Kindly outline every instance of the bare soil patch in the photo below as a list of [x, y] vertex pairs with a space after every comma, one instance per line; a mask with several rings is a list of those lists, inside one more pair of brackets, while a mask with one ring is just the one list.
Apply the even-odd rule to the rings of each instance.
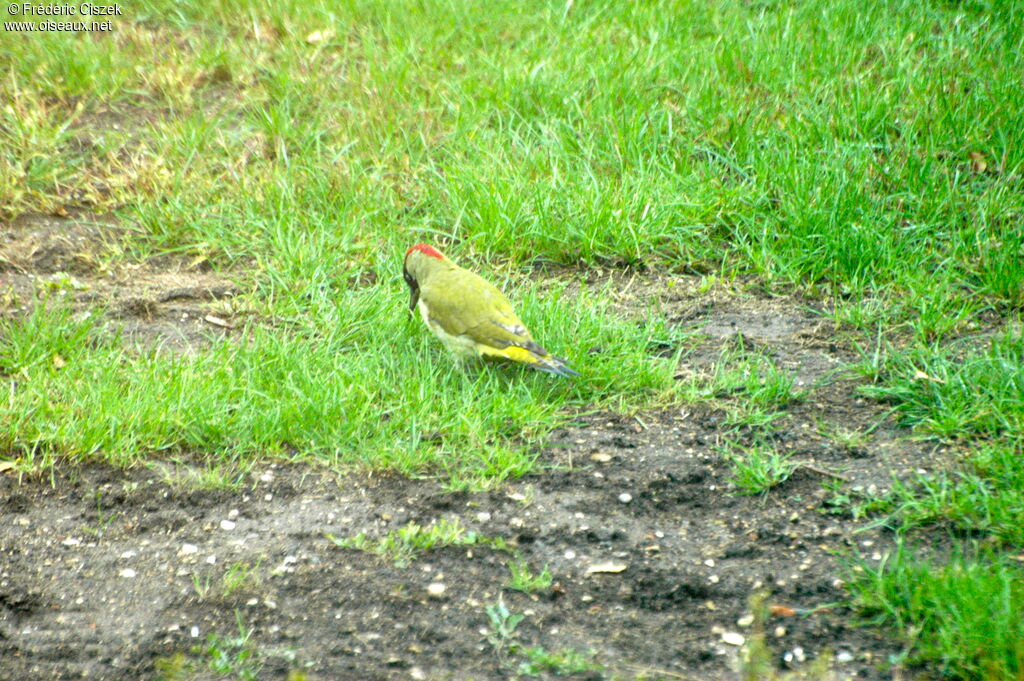
[[229, 302], [242, 291], [234, 282], [211, 272], [206, 261], [192, 262], [178, 257], [164, 256], [141, 262], [132, 262], [118, 255], [119, 244], [124, 239], [124, 230], [113, 217], [81, 212], [70, 218], [39, 215], [24, 215], [0, 229], [0, 314], [11, 315], [23, 314], [38, 300], [48, 297], [65, 298], [80, 311], [97, 308], [104, 310], [104, 325], [120, 334], [125, 341], [182, 352], [201, 347], [211, 338], [228, 334], [238, 325]]
[[[640, 677], [735, 679], [736, 647], [723, 642], [722, 632], [750, 634], [736, 623], [748, 612], [748, 596], [762, 586], [771, 590], [771, 602], [798, 613], [769, 621], [770, 644], [781, 667], [788, 651], [795, 667], [828, 649], [843, 656], [835, 678], [888, 679], [883, 665], [896, 646], [853, 624], [850, 612], [834, 603], [844, 598], [837, 550], [854, 548], [869, 557], [888, 548], [888, 536], [832, 513], [818, 471], [802, 470], [766, 498], [729, 495], [726, 468], [713, 446], [719, 431], [713, 412], [643, 414], [643, 421], [607, 414], [593, 415], [558, 433], [543, 457], [554, 469], [487, 493], [446, 493], [436, 482], [352, 475], [339, 477], [306, 467], [268, 466], [252, 475], [240, 492], [185, 490], [167, 485], [157, 470], [118, 471], [97, 467], [63, 469], [52, 483], [3, 478], [0, 512], [0, 655], [6, 660], [0, 679], [156, 678], [155, 661], [200, 644], [209, 633], [237, 636], [236, 612], [252, 631], [252, 644], [264, 661], [259, 678], [283, 678], [290, 668], [307, 667], [315, 679], [503, 679], [513, 670], [486, 641], [486, 606], [502, 598], [512, 612], [526, 614], [518, 630], [523, 645], [585, 651], [606, 668], [584, 678]], [[468, 530], [510, 542], [537, 572], [547, 564], [555, 577], [552, 587], [534, 596], [507, 590], [509, 554], [486, 547], [446, 548], [428, 553], [404, 568], [370, 554], [337, 548], [324, 535], [351, 536], [363, 531], [377, 538], [412, 521], [422, 525], [455, 518]], [[861, 455], [839, 452], [798, 426], [790, 444], [819, 466], [844, 470], [865, 484], [884, 484], [894, 463], [881, 449]], [[239, 563], [255, 567], [258, 580], [222, 597], [222, 575]], [[911, 445], [892, 443], [907, 467], [924, 456]], [[588, 573], [602, 562], [625, 567], [620, 573]], [[433, 582], [446, 586], [440, 597], [427, 592]], [[214, 586], [201, 596], [204, 580]]]

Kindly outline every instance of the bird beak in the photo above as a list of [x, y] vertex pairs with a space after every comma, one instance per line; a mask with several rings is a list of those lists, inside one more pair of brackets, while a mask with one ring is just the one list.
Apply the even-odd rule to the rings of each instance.
[[415, 288], [411, 288], [410, 295], [410, 312], [415, 312], [416, 306], [418, 302], [419, 296], [419, 291], [418, 287], [413, 287]]
[[403, 270], [403, 276], [410, 289], [410, 302], [409, 306], [410, 312], [414, 312], [419, 299], [419, 295], [420, 291], [417, 283], [408, 272], [407, 270]]

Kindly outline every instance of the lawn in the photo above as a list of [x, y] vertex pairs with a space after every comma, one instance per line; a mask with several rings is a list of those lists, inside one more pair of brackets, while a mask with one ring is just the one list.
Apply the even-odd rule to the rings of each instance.
[[[620, 279], [639, 273], [652, 281], [791, 300], [815, 312], [853, 357], [833, 374], [850, 382], [849, 397], [883, 404], [906, 438], [933, 442], [944, 463], [933, 473], [898, 481], [850, 511], [889, 528], [902, 546], [872, 568], [850, 554], [849, 603], [873, 625], [906, 643], [906, 658], [937, 675], [968, 679], [1024, 679], [1020, 637], [973, 635], [985, 612], [1020, 613], [1024, 538], [1024, 350], [1021, 321], [1024, 282], [1024, 9], [1013, 0], [858, 3], [848, 0], [683, 2], [382, 0], [210, 2], [132, 2], [107, 33], [0, 31], [0, 219], [15, 244], [23, 222], [43, 215], [87, 225], [88, 237], [57, 271], [35, 272], [31, 255], [0, 247], [0, 459], [29, 477], [96, 461], [129, 468], [169, 460], [195, 461], [232, 479], [270, 460], [435, 479], [451, 490], [487, 490], [547, 470], [543, 452], [550, 435], [582, 414], [642, 415], [669, 408], [721, 407], [747, 440], [727, 435], [723, 460], [736, 466], [739, 491], [768, 494], [793, 471], [768, 442], [789, 405], [813, 401], [817, 385], [798, 388], [771, 358], [743, 348], [723, 353], [711, 373], [685, 370], [701, 338], [656, 302], [618, 296]], [[400, 261], [406, 247], [425, 240], [500, 285], [544, 345], [583, 374], [570, 381], [515, 368], [459, 366], [408, 312]], [[231, 283], [238, 293], [205, 310], [224, 323], [184, 352], [131, 336], [131, 325], [98, 292], [127, 268], [192, 270]]]

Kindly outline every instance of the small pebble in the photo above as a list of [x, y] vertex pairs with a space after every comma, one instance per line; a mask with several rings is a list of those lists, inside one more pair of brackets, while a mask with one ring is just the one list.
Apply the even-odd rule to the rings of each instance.
[[198, 626], [192, 626], [190, 630], [190, 634], [192, 638], [198, 638], [199, 634], [199, 630]]
[[229, 520], [221, 520], [220, 527], [224, 530], [229, 531], [235, 529], [236, 525], [235, 521]]
[[62, 545], [67, 546], [77, 546], [81, 544], [81, 539], [73, 537], [69, 537], [62, 541]]
[[193, 554], [198, 552], [198, 548], [196, 545], [188, 543], [184, 543], [179, 551], [179, 554], [184, 555], [189, 554]]
[[478, 522], [485, 523], [491, 520], [492, 516], [490, 512], [482, 511], [477, 513], [476, 517]]
[[837, 663], [843, 664], [851, 662], [854, 660], [854, 656], [850, 652], [846, 651], [841, 651], [837, 653], [835, 658]]
[[623, 493], [618, 496], [618, 500], [622, 503], [628, 503], [632, 501], [632, 495], [628, 493]]
[[228, 513], [228, 518], [233, 520], [237, 518], [239, 515], [239, 511], [236, 509], [231, 509]]
[[741, 633], [725, 631], [721, 636], [722, 641], [728, 645], [739, 646], [743, 645], [745, 641], [745, 637]]
[[439, 597], [443, 595], [446, 591], [446, 587], [443, 583], [435, 582], [430, 584], [427, 588], [428, 594], [432, 597]]
[[704, 561], [704, 565], [708, 567], [714, 567], [716, 562], [712, 559], [708, 559]]
[[741, 627], [750, 627], [754, 621], [754, 617], [753, 614], [748, 614], [741, 617], [737, 620], [737, 625]]
[[774, 635], [776, 638], [780, 638], [786, 635], [787, 631], [785, 627], [781, 626], [777, 626], [774, 630]]
[[124, 578], [132, 578], [136, 577], [137, 573], [135, 569], [129, 568], [125, 568], [120, 571], [119, 575]]

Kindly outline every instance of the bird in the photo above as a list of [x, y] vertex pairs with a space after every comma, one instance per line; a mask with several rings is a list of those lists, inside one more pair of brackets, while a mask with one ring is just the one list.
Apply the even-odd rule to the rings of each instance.
[[455, 264], [433, 246], [418, 242], [406, 251], [403, 266], [403, 277], [410, 290], [410, 311], [413, 315], [418, 310], [426, 326], [447, 347], [462, 358], [496, 358], [524, 364], [534, 369], [564, 377], [580, 376], [563, 358], [554, 356], [534, 340], [530, 331], [517, 316], [508, 300], [499, 289], [478, 275]]

